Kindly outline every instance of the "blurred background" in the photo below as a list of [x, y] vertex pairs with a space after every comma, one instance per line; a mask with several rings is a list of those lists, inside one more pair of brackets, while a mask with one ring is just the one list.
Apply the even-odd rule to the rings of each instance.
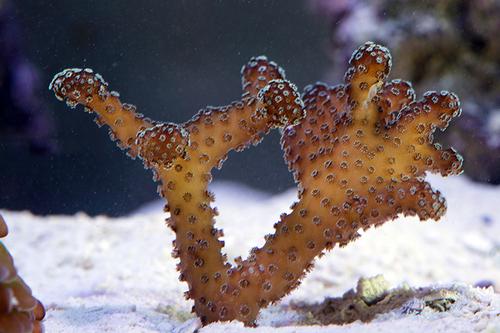
[[[288, 78], [301, 88], [318, 80], [332, 84], [341, 83], [348, 59], [355, 48], [367, 40], [377, 41], [389, 47], [393, 55], [394, 68], [391, 77], [412, 80], [418, 94], [431, 90], [447, 89], [458, 93], [463, 103], [464, 115], [438, 139], [446, 145], [452, 145], [464, 155], [466, 174], [475, 181], [494, 184], [500, 184], [500, 40], [496, 34], [500, 29], [500, 0], [391, 1], [387, 0], [187, 1], [176, 0], [124, 1], [60, 1], [0, 0], [0, 207], [15, 210], [29, 210], [38, 214], [67, 214], [83, 211], [89, 214], [123, 215], [158, 197], [149, 171], [145, 171], [139, 161], [132, 161], [109, 140], [106, 130], [98, 128], [82, 110], [70, 110], [46, 89], [54, 74], [67, 67], [89, 67], [102, 74], [112, 89], [120, 92], [123, 101], [137, 105], [139, 111], [154, 119], [178, 122], [186, 121], [199, 109], [209, 105], [224, 105], [240, 97], [240, 68], [251, 56], [265, 54], [284, 68]], [[236, 181], [276, 194], [294, 185], [284, 163], [279, 145], [279, 133], [275, 130], [262, 144], [228, 159], [222, 171], [216, 171], [215, 178]]]

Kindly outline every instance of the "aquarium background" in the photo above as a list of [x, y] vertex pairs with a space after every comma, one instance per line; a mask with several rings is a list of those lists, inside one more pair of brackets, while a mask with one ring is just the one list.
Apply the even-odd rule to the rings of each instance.
[[[333, 85], [341, 82], [347, 58], [355, 47], [366, 40], [374, 40], [389, 45], [397, 63], [407, 66], [395, 70], [391, 76], [413, 80], [417, 77], [417, 93], [445, 87], [458, 92], [464, 103], [464, 120], [460, 119], [446, 142], [455, 145], [466, 157], [466, 172], [473, 180], [499, 184], [498, 142], [494, 140], [500, 128], [500, 102], [494, 86], [499, 84], [500, 71], [498, 39], [493, 38], [500, 27], [498, 21], [485, 21], [485, 13], [500, 11], [498, 1], [479, 1], [477, 6], [470, 6], [471, 1], [444, 1], [442, 6], [434, 10], [434, 1], [411, 1], [390, 6], [384, 1], [337, 1], [329, 0], [257, 1], [58, 1], [0, 0], [0, 35], [2, 88], [0, 118], [0, 198], [2, 207], [14, 210], [29, 210], [38, 214], [68, 214], [83, 211], [89, 214], [123, 215], [158, 197], [150, 172], [144, 172], [142, 162], [129, 160], [107, 137], [107, 130], [97, 128], [89, 114], [69, 110], [55, 99], [47, 87], [53, 75], [67, 67], [89, 67], [102, 74], [112, 89], [120, 92], [123, 101], [137, 105], [139, 111], [154, 119], [177, 122], [186, 121], [199, 109], [209, 105], [224, 105], [240, 97], [240, 68], [252, 56], [264, 54], [286, 69], [287, 77], [302, 88], [321, 79]], [[237, 181], [276, 194], [293, 186], [292, 177], [286, 170], [279, 144], [279, 133], [275, 130], [262, 144], [227, 160], [222, 171], [215, 174], [216, 179]], [[434, 51], [422, 61], [440, 66], [423, 66], [421, 61], [408, 61], [408, 53], [416, 58], [421, 50], [430, 47]], [[486, 62], [488, 66], [480, 69], [489, 76], [476, 75], [475, 64]], [[489, 22], [476, 32], [474, 22]], [[358, 31], [360, 19], [370, 29]], [[464, 48], [468, 57], [457, 60], [456, 54], [464, 54]], [[409, 46], [410, 36], [421, 38]]]

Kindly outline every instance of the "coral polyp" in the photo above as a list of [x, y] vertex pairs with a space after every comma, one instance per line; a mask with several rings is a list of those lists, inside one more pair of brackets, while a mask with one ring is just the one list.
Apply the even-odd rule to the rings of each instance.
[[[423, 99], [415, 101], [415, 94], [409, 83], [399, 80], [386, 82], [391, 66], [391, 57], [387, 48], [371, 43], [367, 43], [354, 52], [343, 85], [332, 87], [320, 83], [307, 87], [301, 98], [293, 84], [286, 80], [284, 70], [264, 57], [253, 58], [242, 70], [243, 95], [240, 100], [223, 107], [206, 107], [184, 124], [154, 122], [139, 115], [133, 106], [121, 103], [116, 93], [109, 92], [107, 83], [91, 70], [68, 69], [56, 75], [50, 86], [57, 96], [73, 107], [80, 103], [97, 114], [97, 124], [107, 124], [114, 139], [134, 157], [138, 155], [160, 183], [159, 192], [167, 200], [168, 224], [176, 234], [173, 255], [179, 258], [180, 279], [187, 282], [189, 290], [185, 295], [194, 301], [193, 309], [204, 324], [216, 321], [240, 320], [247, 325], [254, 325], [260, 309], [280, 299], [299, 285], [301, 279], [311, 268], [315, 258], [335, 245], [345, 245], [358, 236], [357, 231], [392, 220], [399, 215], [416, 215], [422, 219], [439, 219], [446, 210], [444, 198], [424, 180], [425, 172], [436, 172], [446, 176], [461, 173], [462, 158], [451, 149], [444, 150], [432, 141], [435, 128], [445, 129], [451, 119], [461, 114], [457, 96], [448, 92], [426, 93]], [[219, 239], [223, 232], [214, 227], [217, 210], [211, 205], [215, 196], [208, 190], [213, 168], [221, 168], [230, 150], [240, 151], [261, 141], [263, 135], [274, 128], [282, 128], [282, 146], [286, 161], [298, 185], [298, 201], [292, 205], [290, 213], [281, 215], [274, 234], [265, 236], [265, 246], [252, 249], [247, 259], [235, 258], [236, 266], [231, 266], [222, 253], [223, 243]]]

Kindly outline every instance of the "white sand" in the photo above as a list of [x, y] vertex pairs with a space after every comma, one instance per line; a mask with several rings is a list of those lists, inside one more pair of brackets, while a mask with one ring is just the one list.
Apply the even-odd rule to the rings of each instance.
[[[239, 323], [211, 324], [199, 332], [441, 332], [500, 332], [500, 201], [500, 188], [474, 184], [463, 177], [444, 178], [430, 177], [434, 188], [441, 190], [448, 199], [448, 214], [439, 223], [429, 222], [422, 223], [413, 218], [399, 220], [367, 232], [357, 241], [342, 249], [335, 249], [321, 259], [299, 288], [277, 305], [262, 311], [259, 330], [245, 328]], [[11, 230], [5, 242], [12, 253], [19, 272], [48, 309], [45, 326], [47, 332], [192, 332], [197, 322], [189, 312], [193, 303], [182, 298], [187, 286], [179, 281], [175, 266], [176, 262], [170, 255], [173, 232], [164, 225], [165, 216], [161, 211], [162, 203], [154, 203], [125, 218], [113, 219], [102, 217], [91, 218], [85, 215], [38, 217], [26, 212], [2, 212]], [[433, 286], [438, 284], [452, 286], [460, 291], [461, 297], [447, 312], [424, 311], [419, 315], [414, 314], [404, 315], [398, 310], [381, 315], [368, 324], [357, 322], [342, 326], [293, 326], [302, 315], [287, 309], [286, 305], [296, 301], [318, 302], [329, 296], [339, 296], [356, 285], [358, 278], [374, 276], [381, 273], [394, 287], [406, 281], [412, 286]], [[290, 191], [273, 197], [232, 183], [217, 183], [213, 187], [221, 214], [217, 223], [225, 230], [226, 251], [230, 257], [245, 255], [251, 247], [263, 244], [263, 235], [272, 231], [272, 225], [294, 200], [295, 192]], [[470, 286], [486, 279], [497, 288], [481, 289]]]

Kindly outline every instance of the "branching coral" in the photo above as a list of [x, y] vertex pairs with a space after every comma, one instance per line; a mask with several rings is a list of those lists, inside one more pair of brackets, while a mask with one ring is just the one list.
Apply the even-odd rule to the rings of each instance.
[[[391, 56], [386, 48], [367, 42], [353, 54], [344, 84], [334, 87], [318, 84], [306, 88], [302, 102], [293, 85], [286, 81], [284, 71], [264, 57], [253, 58], [242, 70], [243, 95], [241, 100], [224, 107], [208, 107], [184, 124], [160, 123], [139, 116], [133, 107], [120, 102], [116, 93], [109, 92], [104, 80], [90, 70], [70, 69], [56, 75], [50, 86], [57, 96], [73, 107], [80, 103], [97, 114], [97, 123], [110, 125], [112, 137], [119, 140], [119, 146], [128, 149], [131, 156], [141, 156], [146, 167], [153, 169], [156, 180], [160, 180], [159, 192], [167, 199], [168, 224], [176, 233], [173, 256], [179, 257], [180, 279], [188, 283], [190, 289], [185, 295], [195, 301], [193, 309], [205, 324], [215, 321], [239, 320], [253, 326], [260, 308], [281, 298], [297, 286], [300, 280], [311, 267], [314, 258], [336, 244], [344, 245], [357, 236], [357, 230], [380, 224], [401, 214], [418, 216], [422, 219], [439, 219], [445, 211], [445, 200], [423, 180], [426, 170], [448, 175], [461, 173], [461, 158], [452, 149], [444, 150], [432, 141], [435, 128], [445, 129], [451, 119], [461, 113], [456, 95], [446, 92], [425, 94], [422, 100], [416, 102], [410, 83], [398, 80], [386, 82], [391, 66]], [[241, 150], [260, 141], [262, 135], [276, 127], [283, 128], [282, 144], [287, 162], [299, 186], [299, 201], [292, 205], [291, 213], [282, 215], [273, 235], [266, 235], [264, 247], [252, 249], [247, 259], [236, 258], [233, 268], [222, 253], [221, 230], [214, 229], [214, 218], [218, 211], [209, 205], [215, 198], [208, 190], [212, 168], [221, 166], [230, 150]]]
[[[17, 274], [12, 258], [4, 245], [0, 241], [0, 332], [18, 333], [39, 332], [43, 332], [41, 321], [45, 315], [45, 311], [42, 304], [36, 298], [32, 296], [31, 290], [21, 278]], [[0, 237], [5, 237], [8, 233], [7, 225], [0, 215]]]

